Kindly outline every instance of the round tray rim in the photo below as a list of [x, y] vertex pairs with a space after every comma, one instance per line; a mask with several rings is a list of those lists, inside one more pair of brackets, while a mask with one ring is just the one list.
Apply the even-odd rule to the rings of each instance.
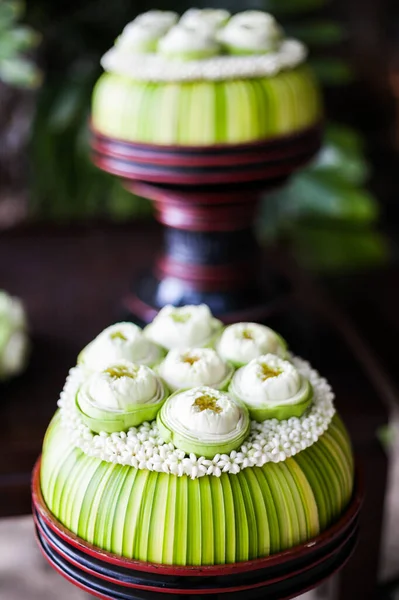
[[276, 144], [293, 142], [313, 133], [320, 136], [323, 129], [323, 119], [317, 121], [313, 124], [288, 134], [283, 134], [248, 142], [235, 144], [223, 143], [207, 145], [149, 144], [150, 143], [128, 141], [114, 136], [109, 136], [99, 131], [93, 124], [91, 119], [89, 119], [89, 129], [92, 135], [99, 139], [122, 144], [128, 147], [151, 151], [171, 152], [176, 153], [190, 152], [202, 154], [225, 150], [229, 152], [235, 151], [265, 148]]
[[[309, 161], [315, 152], [300, 153], [289, 163], [280, 162], [272, 167], [261, 163], [254, 164], [254, 168], [247, 171], [222, 170], [205, 174], [201, 172], [187, 173], [183, 167], [180, 173], [174, 173], [168, 166], [154, 171], [150, 168], [154, 164], [149, 160], [142, 166], [119, 158], [117, 159], [104, 154], [98, 154], [92, 151], [91, 158], [94, 165], [98, 168], [128, 181], [141, 181], [161, 185], [171, 185], [176, 184], [189, 187], [205, 185], [210, 186], [222, 186], [228, 183], [237, 184], [262, 183], [266, 186], [270, 186], [270, 182], [287, 178], [290, 174]], [[127, 165], [126, 169], [121, 163]]]
[[40, 470], [41, 458], [39, 458], [34, 467], [32, 479], [32, 498], [34, 506], [48, 526], [60, 537], [83, 552], [108, 563], [130, 569], [168, 575], [189, 576], [205, 576], [234, 574], [263, 568], [302, 556], [315, 547], [322, 547], [343, 530], [350, 526], [359, 513], [363, 499], [363, 482], [358, 470], [356, 470], [354, 492], [351, 501], [345, 512], [336, 523], [314, 538], [305, 543], [272, 555], [258, 559], [222, 565], [188, 566], [177, 566], [152, 563], [125, 558], [103, 550], [83, 540], [63, 526], [49, 510], [44, 501], [40, 486]]
[[[48, 538], [43, 530], [37, 515], [33, 515], [38, 535], [45, 540], [48, 545], [64, 560], [88, 574], [102, 580], [128, 588], [154, 592], [181, 595], [213, 595], [219, 593], [225, 593], [241, 591], [250, 591], [262, 587], [266, 588], [268, 585], [275, 584], [287, 579], [286, 575], [275, 576], [269, 580], [253, 583], [247, 583], [242, 585], [228, 586], [223, 588], [215, 587], [210, 587], [198, 589], [192, 588], [175, 588], [171, 589], [166, 592], [165, 588], [150, 584], [147, 585], [135, 583], [135, 584], [124, 582], [108, 575], [98, 572], [91, 568], [82, 565], [74, 558], [67, 556], [65, 552], [56, 546], [54, 542]], [[290, 577], [295, 576], [310, 570], [326, 561], [341, 551], [353, 538], [357, 538], [358, 530], [358, 525], [355, 524], [350, 530], [347, 537], [341, 540], [337, 547], [330, 551], [325, 555], [302, 567], [297, 567], [288, 573]]]
[[[48, 555], [37, 531], [35, 531], [35, 535], [40, 551], [45, 559], [55, 571], [74, 585], [98, 598], [111, 600], [114, 597], [101, 591], [93, 590], [90, 586], [77, 580], [60, 566], [54, 562], [53, 558]], [[294, 592], [290, 592], [279, 599], [281, 600], [289, 600], [293, 598], [297, 598], [298, 594], [302, 594], [313, 589], [331, 577], [335, 573], [344, 567], [350, 559], [356, 546], [356, 543], [347, 553], [340, 565], [335, 567], [331, 573], [326, 573], [322, 576], [311, 581], [303, 588]], [[165, 598], [172, 597], [172, 595], [164, 591], [162, 594]], [[219, 589], [218, 595], [223, 593], [223, 591]]]

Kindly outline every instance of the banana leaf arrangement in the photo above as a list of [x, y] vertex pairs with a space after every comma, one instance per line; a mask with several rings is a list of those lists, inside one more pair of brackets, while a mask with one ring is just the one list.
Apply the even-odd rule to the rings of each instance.
[[[110, 3], [103, 0], [69, 3], [68, 10], [44, 0], [33, 0], [28, 7], [27, 18], [34, 27], [43, 33], [42, 55], [46, 57], [46, 82], [40, 91], [31, 144], [31, 154], [33, 162], [31, 212], [34, 216], [64, 220], [105, 217], [117, 220], [149, 216], [152, 212], [149, 203], [128, 193], [118, 181], [93, 167], [89, 156], [87, 127], [90, 111], [91, 91], [101, 71], [99, 59], [122, 28], [136, 14], [151, 7], [142, 1], [134, 7], [134, 12], [120, 0]], [[387, 256], [387, 248], [375, 225], [378, 215], [376, 199], [365, 189], [370, 172], [360, 136], [349, 127], [327, 122], [324, 146], [312, 164], [291, 179], [288, 185], [265, 199], [260, 212], [259, 231], [261, 239], [268, 241], [284, 235], [293, 245], [300, 260], [317, 269], [332, 269], [355, 265], [359, 266], [382, 261]], [[335, 51], [345, 40], [347, 35], [343, 25], [324, 15], [328, 0], [264, 0], [254, 7], [273, 12], [289, 35], [299, 38], [309, 46], [312, 66], [325, 86], [346, 86], [355, 76], [346, 61]], [[225, 6], [233, 11], [252, 7], [235, 2]], [[172, 8], [184, 11], [188, 6], [180, 2]], [[166, 3], [160, 2], [159, 9], [171, 8]]]
[[[41, 490], [48, 509], [66, 528], [87, 542], [126, 558], [177, 566], [205, 566], [259, 559], [303, 543], [328, 528], [344, 512], [353, 491], [354, 465], [349, 437], [333, 405], [334, 394], [326, 381], [308, 363], [289, 353], [287, 343], [274, 330], [257, 323], [236, 323], [226, 327], [214, 317], [206, 305], [178, 307], [165, 306], [144, 330], [131, 323], [116, 323], [102, 332], [81, 351], [77, 365], [70, 370], [58, 403], [58, 409], [45, 435], [40, 471]], [[148, 367], [157, 356], [159, 362]]]

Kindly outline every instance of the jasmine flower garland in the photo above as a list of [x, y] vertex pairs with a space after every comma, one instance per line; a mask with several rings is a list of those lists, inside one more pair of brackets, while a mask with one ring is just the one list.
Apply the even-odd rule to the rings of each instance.
[[236, 473], [248, 467], [261, 466], [268, 462], [281, 462], [313, 445], [328, 428], [335, 413], [333, 401], [334, 395], [328, 382], [304, 360], [291, 356], [292, 363], [303, 377], [309, 380], [313, 389], [313, 403], [307, 412], [300, 418], [294, 417], [281, 421], [272, 419], [259, 423], [252, 420], [248, 437], [238, 449], [225, 454], [218, 453], [212, 459], [178, 450], [171, 442], [165, 443], [161, 436], [155, 421], [145, 422], [138, 427], [131, 427], [127, 432], [101, 433], [95, 434], [85, 425], [76, 409], [75, 397], [86, 376], [84, 370], [79, 366], [71, 369], [59, 401], [63, 426], [68, 430], [72, 444], [88, 455], [96, 457], [107, 462], [132, 466], [138, 469], [143, 469], [174, 474], [180, 476], [186, 475], [195, 478], [207, 475], [220, 476], [223, 472]]

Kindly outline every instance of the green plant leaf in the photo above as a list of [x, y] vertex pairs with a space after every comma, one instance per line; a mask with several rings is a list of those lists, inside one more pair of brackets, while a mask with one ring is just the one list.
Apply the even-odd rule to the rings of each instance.
[[[118, 179], [99, 170], [90, 161], [88, 121], [90, 97], [92, 83], [90, 77], [77, 78], [76, 69], [69, 75], [64, 87], [57, 95], [51, 87], [43, 88], [39, 96], [39, 102], [32, 144], [32, 155], [34, 159], [34, 176], [31, 209], [34, 215], [40, 215], [59, 220], [83, 219], [93, 216], [101, 218], [106, 216], [121, 220], [136, 217], [147, 216], [151, 210], [150, 203], [136, 197], [123, 188], [121, 183]], [[68, 95], [74, 89], [73, 98]]]
[[64, 131], [73, 124], [75, 120], [80, 118], [81, 113], [82, 93], [81, 86], [69, 83], [62, 88], [56, 97], [53, 105], [49, 114], [48, 126], [55, 131], [60, 132]]
[[294, 251], [299, 261], [308, 268], [325, 271], [350, 270], [368, 267], [385, 263], [390, 255], [386, 240], [380, 233], [367, 228], [356, 229], [333, 227], [328, 224], [309, 224], [301, 223], [296, 226], [292, 236]]
[[27, 59], [19, 57], [16, 57], [11, 59], [5, 59], [0, 61], [0, 79], [5, 83], [19, 87], [24, 87], [33, 88], [39, 86], [42, 80], [42, 75], [41, 73], [34, 63]]
[[356, 155], [346, 151], [341, 147], [332, 144], [326, 143], [322, 148], [312, 163], [308, 166], [307, 171], [317, 174], [324, 174], [326, 178], [332, 177], [338, 182], [342, 182], [354, 186], [363, 186], [368, 178], [370, 169], [368, 164], [362, 155]]
[[[280, 203], [279, 216], [280, 222], [289, 220], [308, 219], [323, 219], [353, 223], [369, 223], [374, 222], [378, 214], [378, 206], [376, 200], [365, 190], [351, 186], [328, 173], [319, 173], [303, 172], [293, 177], [290, 183], [284, 188], [271, 194], [274, 203]], [[270, 199], [266, 198], [264, 218], [268, 218], [267, 210]]]
[[322, 83], [329, 86], [346, 85], [354, 80], [354, 74], [352, 69], [344, 60], [333, 57], [311, 57], [310, 62], [315, 73]]
[[310, 46], [326, 46], [342, 42], [347, 37], [347, 32], [344, 26], [337, 21], [329, 20], [308, 20], [305, 22], [291, 24], [285, 28], [286, 32], [291, 36], [301, 40]]
[[386, 452], [390, 452], [395, 444], [397, 437], [397, 433], [395, 425], [386, 425], [378, 428], [376, 434], [376, 435]]
[[364, 150], [364, 144], [362, 136], [355, 130], [351, 127], [333, 122], [334, 123], [329, 122], [325, 129], [325, 139], [330, 143], [343, 149], [350, 154], [357, 155], [361, 154]]
[[323, 173], [327, 176], [331, 176], [353, 186], [363, 186], [370, 175], [370, 167], [364, 156], [363, 143], [359, 134], [352, 129], [348, 127], [336, 124], [329, 124], [326, 129], [325, 138], [325, 142], [321, 150], [306, 170], [310, 172]]
[[300, 180], [304, 211], [307, 206], [310, 213], [315, 209], [310, 207], [318, 206], [319, 210], [319, 214], [324, 213], [332, 218], [354, 222], [365, 222], [369, 223], [376, 220], [378, 213], [378, 205], [374, 197], [366, 190], [348, 185], [343, 179], [339, 180], [331, 173], [324, 173], [321, 172], [312, 174], [303, 174]]
[[8, 59], [35, 46], [40, 42], [41, 36], [32, 29], [28, 27], [18, 27], [5, 32], [1, 32], [0, 37], [0, 60], [4, 59]]
[[25, 8], [25, 3], [21, 1], [15, 0], [0, 0], [0, 31], [2, 32], [6, 30], [10, 27], [23, 15]]
[[18, 47], [19, 51], [24, 51], [32, 48], [36, 46], [41, 42], [42, 36], [32, 28], [24, 25], [19, 26], [15, 27], [9, 31], [10, 36]]
[[121, 182], [117, 179], [113, 177], [113, 185], [111, 189], [111, 193], [108, 198], [107, 207], [109, 213], [114, 220], [121, 221], [131, 218], [133, 216], [136, 218], [142, 218], [148, 216], [152, 213], [152, 208], [150, 202], [133, 194], [124, 188]]

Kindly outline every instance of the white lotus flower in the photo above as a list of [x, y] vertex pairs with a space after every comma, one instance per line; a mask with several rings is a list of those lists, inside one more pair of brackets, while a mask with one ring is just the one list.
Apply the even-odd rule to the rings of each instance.
[[246, 323], [244, 322], [231, 325], [226, 328], [216, 346], [218, 352], [224, 360], [230, 361], [237, 366], [241, 366], [262, 355], [269, 353], [275, 354], [281, 357], [286, 357], [286, 343], [278, 334], [268, 327], [255, 323]]
[[161, 349], [144, 336], [143, 331], [135, 324], [126, 322], [122, 322], [110, 326], [103, 331], [90, 343], [84, 348], [79, 356], [79, 362], [91, 370], [101, 370], [109, 363], [123, 359], [136, 363], [152, 366], [161, 358], [162, 354]]
[[310, 404], [312, 397], [312, 389], [309, 383], [289, 361], [284, 360], [272, 354], [267, 354], [254, 359], [250, 363], [236, 371], [232, 379], [229, 390], [233, 395], [246, 404], [252, 417], [256, 420], [264, 420], [268, 418], [288, 418], [292, 416], [300, 416]]
[[212, 28], [201, 22], [199, 22], [194, 25], [179, 24], [170, 29], [164, 37], [159, 40], [158, 49], [160, 53], [170, 58], [179, 58], [183, 60], [197, 60], [211, 57], [216, 55], [220, 52], [220, 47], [214, 36]]
[[190, 27], [195, 27], [200, 24], [204, 24], [211, 30], [215, 30], [224, 25], [230, 17], [229, 11], [222, 9], [206, 9], [190, 8], [181, 17], [179, 24]]
[[173, 11], [150, 10], [137, 16], [133, 22], [134, 23], [142, 25], [149, 25], [147, 26], [156, 25], [163, 26], [166, 31], [168, 29], [177, 23], [179, 17], [177, 13]]
[[220, 30], [218, 38], [232, 53], [250, 53], [261, 54], [277, 50], [283, 38], [283, 31], [271, 14], [262, 11], [251, 10], [236, 14], [232, 17], [224, 28]]
[[76, 396], [76, 406], [86, 424], [94, 431], [100, 431], [113, 432], [124, 431], [145, 421], [154, 419], [159, 409], [166, 398], [167, 392], [157, 375], [147, 366], [134, 364], [124, 359], [109, 365], [101, 371], [92, 373], [82, 384]]
[[148, 26], [143, 26], [133, 23], [128, 26], [116, 41], [116, 48], [119, 54], [122, 53], [127, 55], [134, 54], [144, 54], [156, 52], [158, 42], [164, 34], [165, 32], [163, 28], [156, 25]]
[[5, 292], [0, 291], [0, 379], [5, 379], [17, 375], [25, 368], [27, 360], [29, 345], [25, 312], [22, 303], [16, 298], [12, 297]]
[[171, 420], [181, 424], [184, 427], [199, 436], [211, 434], [216, 434], [222, 436], [231, 432], [235, 429], [241, 416], [240, 407], [232, 401], [228, 394], [219, 392], [207, 387], [200, 387], [200, 389], [191, 390], [183, 392], [175, 397], [174, 401], [170, 404], [168, 413]]
[[158, 414], [157, 423], [161, 434], [166, 442], [172, 442], [176, 447], [188, 453], [192, 452], [200, 456], [214, 456], [218, 453], [225, 453], [239, 447], [249, 432], [250, 423], [248, 413], [244, 406], [228, 394], [206, 386], [202, 386], [173, 394], [166, 402]]
[[144, 404], [151, 401], [155, 397], [157, 390], [157, 379], [155, 373], [147, 367], [142, 365], [135, 365], [126, 361], [121, 361], [111, 365], [102, 371], [94, 373], [83, 386], [82, 393], [86, 394], [90, 402], [102, 408], [121, 410], [128, 411], [137, 404]]
[[7, 320], [12, 328], [17, 329], [25, 329], [27, 325], [26, 316], [23, 306], [21, 302], [18, 298], [11, 296], [4, 291], [0, 291], [0, 318], [3, 322], [3, 319]]
[[176, 348], [183, 349], [202, 347], [209, 345], [213, 340], [214, 336], [220, 331], [222, 326], [221, 322], [213, 317], [207, 305], [202, 304], [197, 306], [188, 305], [183, 307], [178, 308], [168, 305], [161, 309], [151, 324], [144, 329], [144, 334], [153, 342], [169, 350]]
[[148, 53], [155, 52], [157, 47], [158, 42], [165, 34], [176, 22], [178, 18], [177, 14], [171, 11], [149, 11], [140, 15], [134, 20], [126, 25], [122, 33], [117, 40], [116, 44], [118, 51], [130, 53]]
[[184, 388], [190, 388], [198, 386], [205, 385], [220, 389], [226, 385], [233, 371], [212, 348], [197, 348], [190, 350], [185, 350], [175, 349], [170, 351], [165, 359], [159, 366], [158, 370], [160, 375], [172, 391]]

